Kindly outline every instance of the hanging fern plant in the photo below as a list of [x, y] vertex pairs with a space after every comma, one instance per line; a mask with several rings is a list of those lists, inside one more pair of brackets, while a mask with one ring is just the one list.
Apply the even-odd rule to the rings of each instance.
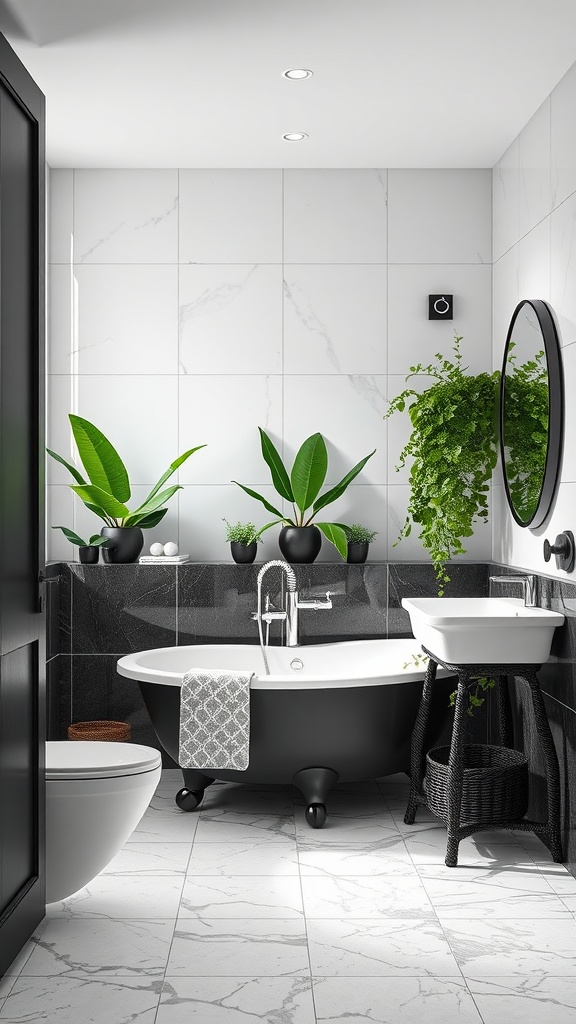
[[396, 543], [410, 535], [414, 523], [421, 528], [419, 538], [424, 548], [429, 551], [438, 583], [438, 594], [442, 597], [445, 583], [451, 581], [445, 567], [453, 556], [465, 554], [464, 539], [473, 535], [475, 522], [486, 522], [489, 514], [488, 499], [490, 477], [497, 462], [498, 446], [498, 399], [500, 371], [470, 375], [462, 364], [460, 345], [463, 337], [454, 333], [454, 361], [436, 353], [437, 364], [411, 366], [406, 381], [417, 375], [426, 375], [434, 381], [423, 394], [408, 388], [390, 402], [385, 418], [407, 409], [413, 426], [410, 439], [400, 454], [397, 471], [404, 467], [408, 458], [414, 459], [410, 472], [411, 491], [406, 520]]

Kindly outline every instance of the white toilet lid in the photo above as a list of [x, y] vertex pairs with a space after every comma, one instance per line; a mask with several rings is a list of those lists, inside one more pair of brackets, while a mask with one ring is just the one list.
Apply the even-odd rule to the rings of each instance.
[[67, 779], [93, 779], [133, 775], [151, 771], [161, 765], [161, 753], [153, 748], [132, 743], [97, 741], [46, 741], [46, 780]]

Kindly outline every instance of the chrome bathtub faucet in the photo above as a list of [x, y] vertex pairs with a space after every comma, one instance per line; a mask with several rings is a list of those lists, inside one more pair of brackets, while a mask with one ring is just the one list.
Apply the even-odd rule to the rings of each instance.
[[[286, 562], [281, 560], [271, 560], [263, 565], [259, 571], [257, 581], [258, 610], [252, 616], [259, 624], [259, 630], [263, 621], [268, 624], [272, 621], [279, 620], [285, 621], [285, 646], [294, 647], [299, 645], [298, 616], [299, 610], [323, 610], [332, 608], [331, 593], [326, 591], [326, 600], [319, 600], [301, 601], [296, 586], [296, 579], [293, 568]], [[262, 611], [262, 581], [267, 571], [273, 567], [281, 568], [286, 577], [286, 590], [283, 610], [274, 609], [270, 604], [269, 594], [266, 595], [265, 609]]]
[[537, 607], [537, 578], [535, 574], [527, 574], [523, 575], [513, 575], [489, 576], [489, 583], [510, 584], [522, 584], [524, 601], [525, 607]]

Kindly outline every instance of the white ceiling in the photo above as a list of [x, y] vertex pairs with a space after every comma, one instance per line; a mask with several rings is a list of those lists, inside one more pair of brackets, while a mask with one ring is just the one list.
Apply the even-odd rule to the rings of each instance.
[[[0, 0], [0, 28], [47, 96], [47, 162], [58, 167], [491, 167], [576, 59], [576, 0]], [[311, 68], [315, 77], [290, 83], [281, 73], [289, 67]], [[303, 143], [285, 142], [280, 136], [294, 130], [310, 134]]]

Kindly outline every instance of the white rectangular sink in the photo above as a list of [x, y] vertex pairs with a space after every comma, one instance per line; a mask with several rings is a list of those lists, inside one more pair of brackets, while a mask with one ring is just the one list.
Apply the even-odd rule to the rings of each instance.
[[546, 609], [525, 606], [523, 600], [508, 598], [403, 598], [401, 604], [409, 613], [414, 636], [428, 651], [449, 664], [540, 664], [548, 660], [555, 628], [564, 622], [564, 615]]

